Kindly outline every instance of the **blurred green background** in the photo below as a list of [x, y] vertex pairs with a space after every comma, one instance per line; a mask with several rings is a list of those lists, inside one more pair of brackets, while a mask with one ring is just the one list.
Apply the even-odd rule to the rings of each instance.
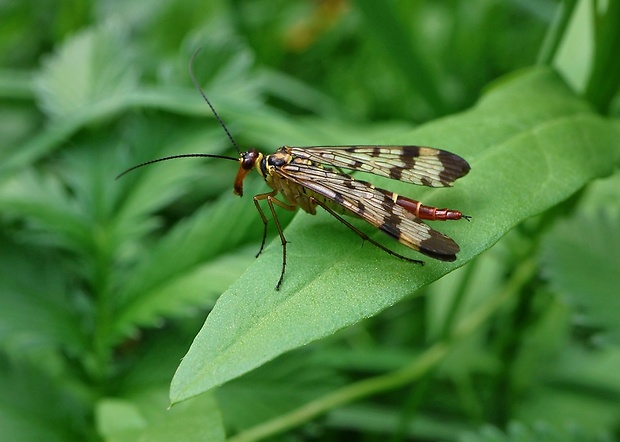
[[[237, 155], [190, 80], [187, 63], [199, 47], [192, 71], [241, 147], [257, 147], [268, 154], [281, 145], [374, 144], [395, 142], [421, 125], [470, 109], [482, 96], [537, 68], [555, 69], [588, 110], [612, 130], [618, 131], [620, 67], [620, 10], [618, 2], [539, 0], [406, 1], [340, 0], [176, 0], [48, 1], [0, 1], [0, 440], [106, 440], [236, 440], [485, 441], [618, 440], [620, 433], [620, 278], [620, 177], [582, 173], [578, 191], [512, 230], [488, 253], [478, 249], [467, 265], [373, 317], [266, 363], [215, 389], [167, 409], [169, 381], [218, 298], [253, 264], [263, 228], [250, 197], [267, 189], [257, 176], [248, 177], [243, 200], [231, 195], [236, 167], [227, 161], [179, 160], [152, 166], [114, 181], [127, 167], [162, 156], [194, 152]], [[313, 238], [287, 235], [299, 253]], [[273, 287], [277, 273], [271, 271], [255, 287]], [[502, 182], [489, 184], [478, 196], [487, 199]], [[282, 211], [277, 214], [284, 227], [297, 215]], [[279, 241], [271, 224], [274, 255], [279, 259]], [[471, 130], [494, 130], [491, 118]], [[600, 159], [617, 168], [618, 155]], [[532, 114], [547, 108], [533, 99]], [[355, 285], [355, 270], [342, 276]], [[350, 235], [334, 220], [338, 234]]]

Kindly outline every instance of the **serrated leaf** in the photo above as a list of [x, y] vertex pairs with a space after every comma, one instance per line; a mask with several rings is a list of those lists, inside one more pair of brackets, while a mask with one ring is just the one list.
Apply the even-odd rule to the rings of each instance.
[[[154, 109], [162, 109], [181, 114], [214, 117], [196, 90], [188, 88], [171, 87], [153, 90], [137, 89], [135, 85], [137, 76], [130, 68], [133, 64], [128, 60], [113, 58], [126, 53], [123, 41], [116, 41], [122, 36], [110, 30], [114, 35], [110, 37], [97, 37], [102, 31], [89, 31], [84, 38], [86, 42], [80, 41], [80, 36], [75, 37], [78, 41], [78, 48], [70, 52], [68, 61], [60, 55], [50, 60], [49, 73], [44, 72], [38, 77], [37, 86], [43, 105], [47, 107], [54, 121], [43, 130], [15, 149], [13, 154], [3, 159], [0, 165], [0, 177], [11, 174], [15, 171], [53, 151], [82, 127], [116, 115], [128, 108], [140, 107]], [[257, 82], [246, 79], [247, 71], [238, 71], [248, 68], [247, 63], [239, 63], [236, 57], [227, 64], [222, 66], [222, 70], [230, 74], [239, 83], [228, 83], [210, 93], [211, 99], [218, 104], [219, 111], [224, 115], [227, 109], [240, 109], [244, 112], [255, 113], [259, 103]], [[71, 68], [72, 57], [87, 56], [81, 52], [92, 50], [95, 65], [83, 69], [88, 71], [72, 75], [85, 75], [91, 70], [101, 68], [102, 72], [89, 81], [79, 78], [76, 83], [87, 82], [86, 90], [74, 97], [69, 90], [74, 85], [65, 83], [63, 70]], [[121, 70], [117, 72], [110, 68], [103, 68], [95, 63], [127, 66], [127, 73]], [[100, 38], [104, 41], [100, 43], [103, 49], [98, 47]], [[184, 59], [184, 68], [189, 57]], [[183, 75], [187, 75], [185, 69]]]
[[564, 298], [573, 309], [582, 324], [602, 329], [597, 335], [597, 343], [620, 343], [620, 332], [614, 313], [618, 309], [616, 292], [617, 280], [616, 264], [620, 259], [617, 252], [620, 245], [620, 231], [617, 226], [620, 215], [620, 195], [617, 190], [620, 185], [620, 174], [616, 172], [612, 177], [591, 183], [580, 199], [578, 210], [567, 219], [557, 223], [542, 242], [541, 262], [544, 274], [549, 280], [551, 287]]
[[59, 271], [58, 266], [59, 257], [56, 253], [44, 252], [37, 248], [19, 245], [0, 236], [0, 247], [3, 252], [0, 258], [0, 346], [7, 354], [21, 357], [38, 351], [61, 347], [73, 352], [83, 351], [87, 345], [81, 323], [80, 313], [72, 302], [72, 298], [67, 293], [68, 280], [65, 274]]
[[[428, 260], [423, 268], [390, 257], [370, 246], [361, 247], [360, 239], [322, 212], [316, 218], [300, 213], [284, 232], [289, 239], [287, 272], [281, 291], [274, 290], [281, 262], [280, 243], [273, 244], [229, 291], [222, 295], [177, 371], [171, 386], [171, 399], [174, 403], [198, 394], [248, 371], [284, 352], [325, 336], [378, 312], [463, 264], [490, 247], [514, 226], [564, 200], [594, 178], [608, 175], [620, 158], [620, 128], [592, 113], [586, 104], [575, 97], [557, 75], [547, 69], [535, 69], [498, 83], [471, 111], [440, 120], [390, 142], [417, 143], [451, 150], [467, 159], [473, 168], [470, 174], [450, 189], [423, 189], [416, 192], [425, 203], [456, 208], [474, 217], [472, 222], [433, 225], [457, 240], [462, 249], [455, 264]], [[412, 194], [417, 190], [400, 183], [376, 180], [379, 185], [401, 193]]]
[[617, 320], [620, 309], [620, 299], [617, 294], [620, 283], [620, 275], [617, 270], [620, 262], [620, 208], [604, 206], [595, 211], [579, 211], [572, 217], [557, 224], [543, 242], [541, 258], [545, 275], [548, 279], [553, 290], [562, 295], [574, 309], [576, 314], [581, 317], [580, 322], [589, 326], [601, 328], [606, 342], [620, 345], [620, 325]]
[[[119, 336], [123, 336], [133, 327], [137, 325], [152, 324], [162, 316], [177, 314], [181, 310], [195, 306], [197, 301], [202, 305], [213, 301], [208, 295], [217, 287], [225, 274], [218, 274], [214, 268], [204, 267], [205, 263], [234, 250], [236, 254], [241, 252], [235, 249], [240, 245], [246, 245], [249, 237], [253, 241], [260, 241], [261, 223], [253, 205], [248, 205], [233, 199], [233, 195], [225, 195], [214, 203], [205, 205], [191, 216], [179, 223], [146, 254], [141, 257], [139, 266], [131, 270], [127, 280], [121, 284], [123, 290], [115, 300], [119, 306], [115, 321]], [[230, 263], [231, 271], [239, 271], [254, 258], [255, 253], [246, 249], [247, 256]], [[203, 276], [211, 276], [202, 280], [203, 287], [202, 296], [197, 285], [200, 269], [204, 270]], [[185, 289], [193, 289], [181, 294], [175, 294], [173, 287], [179, 288], [179, 284], [190, 284]]]
[[40, 99], [40, 104], [44, 111], [53, 119], [64, 117], [100, 101], [121, 96], [133, 90], [137, 82], [137, 74], [129, 61], [127, 48], [124, 42], [124, 32], [116, 27], [108, 26], [97, 30], [89, 29], [69, 38], [55, 55], [47, 60], [36, 82], [36, 89]]
[[143, 293], [136, 299], [132, 300], [118, 315], [115, 322], [119, 330], [129, 330], [133, 327], [156, 325], [162, 317], [169, 318], [186, 315], [195, 307], [204, 307], [213, 304], [215, 300], [253, 261], [254, 257], [249, 248], [244, 248], [231, 255], [224, 255], [220, 258], [191, 266], [186, 270], [175, 273], [164, 283], [159, 284], [154, 288]]
[[47, 237], [42, 242], [46, 244], [59, 243], [70, 249], [77, 248], [84, 243], [88, 235], [88, 227], [84, 222], [80, 212], [81, 208], [69, 196], [60, 179], [56, 176], [43, 174], [38, 175], [28, 170], [23, 174], [7, 182], [0, 190], [0, 207], [4, 213], [27, 221], [34, 231], [40, 232]]

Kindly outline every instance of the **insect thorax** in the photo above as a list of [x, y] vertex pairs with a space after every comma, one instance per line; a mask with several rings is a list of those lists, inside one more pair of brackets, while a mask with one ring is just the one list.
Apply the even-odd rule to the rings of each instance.
[[[316, 162], [292, 155], [287, 147], [282, 147], [273, 154], [263, 157], [260, 165], [255, 166], [268, 185], [268, 186], [275, 190], [290, 204], [301, 209], [310, 214], [316, 214], [316, 203], [312, 203], [311, 197], [324, 203], [333, 210], [338, 213], [350, 215], [355, 215], [328, 198], [313, 191], [283, 176], [281, 169], [289, 165], [300, 166], [302, 171], [304, 165], [327, 170], [331, 170]], [[297, 174], [304, 172], [298, 171]]]

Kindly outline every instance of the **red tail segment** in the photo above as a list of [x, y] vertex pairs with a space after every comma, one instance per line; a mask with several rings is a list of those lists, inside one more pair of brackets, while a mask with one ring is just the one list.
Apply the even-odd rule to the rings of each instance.
[[463, 215], [460, 211], [444, 208], [440, 208], [424, 205], [420, 202], [402, 196], [388, 191], [384, 192], [398, 205], [400, 206], [416, 217], [423, 220], [439, 220], [443, 221], [448, 220], [458, 220], [462, 218], [468, 219], [470, 217]]

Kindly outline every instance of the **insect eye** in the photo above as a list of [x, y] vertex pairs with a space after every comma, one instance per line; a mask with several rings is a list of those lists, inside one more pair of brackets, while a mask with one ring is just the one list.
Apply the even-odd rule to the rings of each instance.
[[254, 166], [257, 160], [258, 156], [258, 152], [254, 149], [250, 149], [250, 150], [246, 152], [242, 155], [241, 162], [241, 167], [245, 170], [251, 170]]

